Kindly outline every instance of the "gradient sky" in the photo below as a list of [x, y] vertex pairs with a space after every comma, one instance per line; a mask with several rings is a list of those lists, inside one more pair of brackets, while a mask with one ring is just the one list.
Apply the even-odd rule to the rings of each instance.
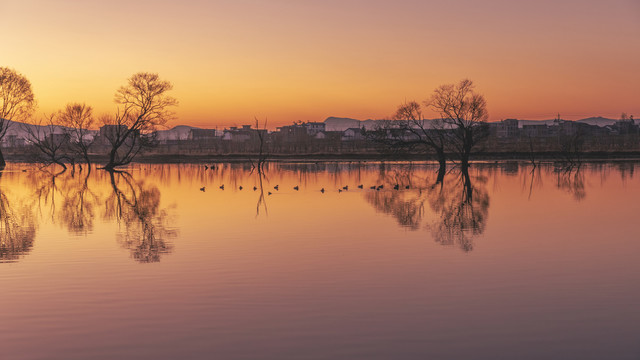
[[176, 1], [152, 0], [0, 0], [1, 66], [13, 67], [31, 80], [39, 105], [39, 113], [55, 111], [71, 101], [87, 102], [99, 113], [114, 111], [113, 94], [136, 71], [156, 72], [174, 84], [173, 95], [179, 100], [178, 119], [167, 125], [185, 124], [208, 127], [251, 124], [255, 117], [269, 120], [270, 127], [296, 121], [321, 121], [330, 115], [363, 119], [389, 117], [403, 100], [425, 100], [437, 86], [470, 77], [487, 99], [491, 121], [512, 117], [531, 119], [553, 118], [557, 112], [569, 120], [592, 116], [618, 117], [622, 111], [640, 116], [640, 0], [541, 0], [535, 1], [477, 0], [327, 0], [321, 1], [293, 0]]

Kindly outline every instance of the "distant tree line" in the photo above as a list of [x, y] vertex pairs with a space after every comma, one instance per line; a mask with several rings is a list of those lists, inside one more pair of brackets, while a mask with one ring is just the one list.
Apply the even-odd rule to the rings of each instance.
[[[116, 109], [113, 114], [96, 117], [91, 106], [81, 103], [69, 103], [62, 110], [33, 119], [36, 103], [30, 82], [25, 76], [12, 69], [0, 66], [0, 142], [4, 139], [12, 121], [24, 123], [23, 130], [27, 135], [27, 139], [42, 162], [58, 164], [66, 169], [66, 163], [75, 166], [78, 161], [91, 165], [90, 148], [96, 148], [96, 142], [101, 141], [100, 147], [105, 153], [108, 160], [102, 168], [110, 171], [120, 166], [127, 165], [143, 150], [155, 146], [155, 131], [175, 116], [171, 109], [177, 105], [177, 100], [167, 94], [173, 87], [170, 82], [161, 79], [158, 74], [142, 72], [135, 74], [128, 79], [127, 84], [117, 90], [115, 96]], [[0, 148], [0, 169], [6, 165]], [[95, 126], [102, 126], [99, 135], [95, 136]]]
[[[539, 153], [547, 153], [569, 163], [577, 163], [585, 151], [603, 151], [640, 150], [640, 135], [632, 117], [624, 114], [616, 125], [608, 130], [585, 124], [557, 119], [557, 126], [519, 125], [517, 120], [511, 119], [489, 124], [486, 98], [475, 90], [474, 82], [467, 79], [437, 87], [428, 98], [420, 102], [413, 100], [400, 104], [390, 119], [376, 122], [373, 128], [350, 128], [343, 131], [325, 131], [324, 123], [295, 123], [270, 132], [257, 119], [255, 129], [248, 125], [224, 130], [223, 136], [213, 129], [194, 129], [188, 139], [159, 139], [158, 130], [174, 117], [173, 109], [178, 101], [169, 95], [173, 85], [156, 74], [143, 72], [132, 75], [115, 93], [116, 108], [112, 114], [96, 115], [90, 105], [73, 101], [54, 113], [34, 117], [36, 103], [30, 83], [26, 77], [12, 69], [0, 67], [0, 143], [6, 136], [12, 121], [24, 123], [23, 129], [26, 134], [27, 148], [38, 161], [73, 168], [98, 161], [104, 170], [112, 170], [130, 163], [143, 151], [162, 159], [167, 156], [213, 155], [236, 156], [260, 167], [271, 158], [278, 155], [331, 156], [335, 155], [433, 159], [438, 161], [441, 173], [445, 172], [448, 162], [455, 161], [467, 168], [473, 153], [525, 154], [534, 164]], [[26, 149], [8, 145], [23, 156]], [[0, 168], [5, 166], [4, 156], [0, 147]]]

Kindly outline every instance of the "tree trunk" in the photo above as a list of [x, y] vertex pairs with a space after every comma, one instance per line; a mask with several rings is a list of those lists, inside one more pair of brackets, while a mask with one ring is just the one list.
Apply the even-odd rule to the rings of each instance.
[[4, 169], [6, 165], [6, 163], [4, 159], [4, 157], [1, 150], [0, 151], [0, 170]]
[[436, 184], [442, 183], [446, 172], [446, 157], [444, 151], [437, 150], [437, 157], [439, 165], [438, 173], [437, 178]]
[[87, 165], [89, 167], [91, 166], [91, 162], [90, 158], [88, 154], [89, 153], [85, 151], [84, 153], [83, 151], [83, 155]]
[[464, 202], [467, 203], [471, 204], [472, 202], [473, 193], [473, 189], [470, 177], [467, 168], [462, 168], [463, 184], [465, 193], [465, 197]]
[[115, 160], [117, 148], [113, 149], [112, 149], [110, 153], [110, 158], [108, 164], [107, 164], [102, 168], [109, 171], [113, 171], [116, 165], [115, 162]]

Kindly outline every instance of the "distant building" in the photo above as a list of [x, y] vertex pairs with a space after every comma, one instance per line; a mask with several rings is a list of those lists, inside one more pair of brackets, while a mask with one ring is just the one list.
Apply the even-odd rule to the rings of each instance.
[[5, 147], [18, 147], [25, 146], [28, 144], [27, 140], [23, 138], [13, 134], [11, 135], [7, 135], [3, 138], [1, 144], [0, 142], [0, 146]]
[[190, 129], [187, 139], [187, 140], [194, 141], [208, 141], [215, 140], [220, 138], [217, 134], [216, 130], [214, 129], [197, 129], [193, 128], [195, 129]]
[[[111, 146], [111, 144], [114, 139], [118, 139], [124, 137], [130, 130], [127, 125], [103, 125], [99, 130], [97, 134], [94, 138], [93, 145], [98, 146]], [[125, 144], [130, 144], [134, 139], [139, 138], [141, 134], [140, 130], [135, 129], [129, 133], [128, 138], [125, 142]]]
[[633, 115], [627, 119], [623, 119], [616, 121], [612, 128], [614, 132], [621, 135], [636, 134], [638, 133], [638, 126], [634, 123]]
[[51, 133], [46, 136], [45, 139], [46, 142], [53, 145], [60, 145], [65, 143], [69, 143], [71, 138], [69, 134], [67, 133]]
[[349, 141], [364, 140], [365, 138], [363, 129], [357, 128], [347, 128], [342, 134], [342, 141]]
[[315, 136], [317, 134], [326, 130], [326, 127], [324, 122], [308, 122], [301, 125], [306, 129], [307, 134], [311, 136]]
[[308, 140], [310, 135], [307, 131], [307, 128], [300, 124], [294, 124], [292, 125], [283, 126], [277, 128], [276, 136], [278, 140], [285, 143], [298, 142], [303, 142]]
[[537, 124], [525, 125], [524, 124], [521, 131], [523, 136], [529, 138], [534, 138], [545, 137], [549, 136], [549, 127], [544, 123], [540, 124]]
[[506, 119], [497, 124], [497, 138], [514, 138], [519, 135], [518, 120], [516, 119]]
[[222, 140], [226, 141], [237, 142], [244, 142], [249, 141], [253, 143], [257, 143], [260, 141], [260, 137], [266, 138], [267, 134], [267, 130], [263, 129], [252, 129], [250, 125], [244, 125], [240, 128], [236, 127], [232, 127], [223, 131]]

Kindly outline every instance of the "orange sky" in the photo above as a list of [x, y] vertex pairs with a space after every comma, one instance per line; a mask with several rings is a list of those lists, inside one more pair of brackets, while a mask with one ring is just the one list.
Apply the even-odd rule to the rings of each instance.
[[0, 48], [0, 66], [13, 67], [31, 80], [41, 113], [55, 110], [72, 101], [87, 102], [99, 113], [114, 110], [113, 92], [137, 71], [157, 72], [175, 85], [173, 95], [179, 100], [178, 119], [168, 124], [217, 127], [254, 123], [253, 117], [268, 118], [270, 128], [297, 120], [321, 121], [330, 115], [363, 119], [387, 117], [403, 100], [423, 100], [439, 85], [470, 77], [488, 100], [491, 121], [511, 117], [534, 119], [552, 118], [558, 113], [568, 120], [598, 115], [615, 118], [623, 111], [640, 117], [640, 3], [636, 0], [544, 0], [523, 2], [507, 0], [393, 0], [330, 0], [320, 1], [294, 0], [174, 1], [128, 0], [92, 1], [0, 0], [2, 44]]

